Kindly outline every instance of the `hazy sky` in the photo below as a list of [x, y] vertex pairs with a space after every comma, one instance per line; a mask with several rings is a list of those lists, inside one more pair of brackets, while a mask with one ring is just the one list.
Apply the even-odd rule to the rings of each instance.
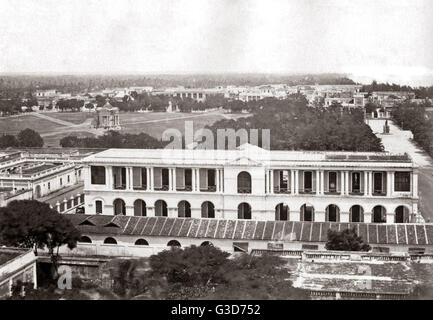
[[0, 72], [114, 73], [239, 72], [317, 73], [330, 72], [342, 72], [354, 74], [355, 78], [360, 80], [373, 78], [403, 83], [420, 84], [433, 83], [433, 1], [429, 0], [350, 0], [214, 0], [0, 0]]

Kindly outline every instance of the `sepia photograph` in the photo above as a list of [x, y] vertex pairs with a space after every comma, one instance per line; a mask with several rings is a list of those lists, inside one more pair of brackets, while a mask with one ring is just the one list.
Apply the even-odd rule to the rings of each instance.
[[33, 300], [137, 300], [162, 319], [235, 318], [271, 318], [269, 311], [315, 300], [394, 300], [433, 300], [433, 58], [433, 0], [0, 0], [0, 298], [1, 302]]

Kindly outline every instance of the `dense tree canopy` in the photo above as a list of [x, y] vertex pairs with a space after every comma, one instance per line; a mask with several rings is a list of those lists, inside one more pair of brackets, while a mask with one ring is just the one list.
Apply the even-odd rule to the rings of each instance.
[[28, 128], [23, 130], [18, 134], [17, 139], [20, 147], [41, 147], [45, 144], [41, 136], [35, 131], [31, 129]]
[[62, 215], [55, 210], [50, 208], [48, 204], [33, 200], [16, 200], [11, 202], [5, 207], [0, 207], [0, 243], [4, 245], [11, 246], [29, 248], [42, 248], [47, 247], [52, 254], [55, 248], [63, 245], [67, 245], [71, 249], [75, 247], [80, 235], [79, 231], [75, 228], [68, 218]]
[[428, 153], [433, 157], [433, 118], [426, 112], [426, 108], [430, 108], [432, 107], [430, 103], [426, 102], [422, 104], [418, 104], [409, 102], [404, 102], [397, 105], [393, 108], [392, 115], [394, 122], [404, 130], [410, 130], [413, 134], [413, 139]]
[[294, 288], [289, 280], [287, 282], [288, 270], [283, 267], [286, 262], [276, 256], [252, 256], [244, 253], [229, 259], [229, 254], [213, 246], [192, 246], [184, 249], [176, 248], [164, 251], [150, 257], [149, 261], [129, 260], [114, 261], [109, 264], [114, 276], [114, 292], [120, 296], [130, 298], [136, 296], [140, 298], [155, 299], [283, 299], [306, 299], [309, 295], [303, 290]]
[[346, 229], [342, 231], [336, 231], [329, 229], [327, 234], [328, 240], [327, 238], [326, 248], [327, 250], [350, 251], [368, 251], [371, 249], [369, 245], [363, 241], [361, 237], [356, 234], [355, 228], [350, 229]]
[[63, 147], [92, 148], [149, 148], [147, 149], [163, 148], [166, 144], [156, 139], [149, 135], [144, 133], [136, 134], [122, 134], [118, 132], [114, 131], [110, 131], [102, 136], [98, 137], [88, 137], [80, 138], [76, 136], [68, 136], [60, 140], [60, 145]]
[[236, 130], [241, 129], [270, 129], [270, 135], [271, 149], [282, 150], [333, 150], [356, 151], [382, 151], [383, 147], [379, 138], [374, 135], [369, 126], [364, 123], [363, 109], [346, 109], [337, 104], [327, 108], [320, 108], [308, 107], [306, 99], [301, 95], [294, 95], [285, 100], [267, 99], [257, 102], [252, 106], [253, 116], [234, 120], [221, 120], [209, 127], [214, 133], [218, 129], [232, 128]]

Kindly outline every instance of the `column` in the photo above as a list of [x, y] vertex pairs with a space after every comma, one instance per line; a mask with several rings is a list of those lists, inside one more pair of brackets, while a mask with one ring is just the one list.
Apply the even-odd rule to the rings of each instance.
[[220, 169], [216, 169], [215, 171], [216, 183], [216, 192], [220, 192]]
[[106, 166], [106, 171], [107, 175], [106, 180], [109, 189], [113, 189], [113, 184], [114, 186], [113, 179], [113, 168], [112, 166], [108, 166], [107, 168]]
[[173, 187], [172, 190], [175, 191], [176, 191], [176, 168], [173, 168], [172, 171], [172, 183]]
[[348, 195], [349, 193], [349, 172], [347, 171], [345, 171], [345, 194]]
[[320, 173], [320, 194], [323, 195], [324, 195], [325, 190], [324, 181], [324, 170], [321, 170]]
[[[299, 170], [295, 170], [294, 175], [294, 194], [299, 194]], [[299, 221], [298, 219], [297, 221]], [[299, 220], [299, 217], [298, 218]]]
[[326, 216], [325, 212], [320, 211], [316, 211], [315, 214], [314, 221], [317, 222], [325, 222], [326, 220]]
[[387, 212], [386, 215], [386, 222], [387, 224], [391, 224], [395, 223], [395, 212]]
[[386, 196], [388, 196], [388, 198], [391, 194], [391, 172], [387, 171], [386, 174]]
[[273, 194], [274, 194], [274, 174], [273, 170], [271, 170], [269, 171], [270, 175], [270, 193]]
[[150, 190], [150, 180], [151, 172], [150, 168], [146, 168], [146, 189], [149, 190]]
[[295, 187], [294, 174], [294, 170], [290, 170], [291, 175], [290, 178], [290, 190], [291, 194], [294, 194], [295, 192]]
[[150, 191], [154, 191], [154, 169], [152, 166], [150, 169]]
[[369, 191], [368, 196], [372, 196], [373, 192], [373, 172], [371, 171], [368, 172], [369, 180]]
[[340, 171], [340, 191], [341, 195], [345, 195], [345, 173], [344, 171]]
[[414, 169], [412, 173], [412, 188], [413, 196], [414, 198], [418, 198], [418, 170]]
[[372, 212], [369, 212], [365, 211], [364, 214], [364, 223], [371, 223], [372, 221]]
[[363, 188], [363, 192], [364, 196], [368, 195], [368, 175], [367, 171], [364, 171], [364, 175]]
[[319, 195], [320, 193], [320, 171], [318, 170], [316, 170], [316, 195]]

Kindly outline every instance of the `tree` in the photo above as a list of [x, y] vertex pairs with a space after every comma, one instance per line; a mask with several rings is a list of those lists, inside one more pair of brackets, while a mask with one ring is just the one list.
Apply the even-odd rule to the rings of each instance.
[[44, 142], [41, 136], [35, 131], [31, 129], [27, 128], [19, 132], [18, 136], [17, 138], [20, 146], [23, 147], [42, 147], [44, 143]]
[[58, 253], [55, 253], [55, 249], [65, 244], [70, 249], [75, 248], [80, 235], [80, 233], [74, 226], [67, 217], [50, 208], [48, 204], [33, 200], [16, 200], [11, 202], [5, 207], [0, 208], [0, 243], [4, 245], [26, 248], [34, 248], [37, 255], [37, 249], [47, 248], [53, 263], [54, 272], [57, 272], [57, 259]]
[[4, 135], [0, 137], [0, 148], [17, 147], [19, 146], [19, 143], [15, 136], [11, 135]]
[[342, 231], [334, 231], [329, 229], [327, 234], [328, 240], [327, 238], [326, 248], [327, 250], [348, 251], [368, 251], [372, 248], [368, 244], [364, 242], [362, 238], [356, 234], [355, 228], [350, 229], [346, 229]]

